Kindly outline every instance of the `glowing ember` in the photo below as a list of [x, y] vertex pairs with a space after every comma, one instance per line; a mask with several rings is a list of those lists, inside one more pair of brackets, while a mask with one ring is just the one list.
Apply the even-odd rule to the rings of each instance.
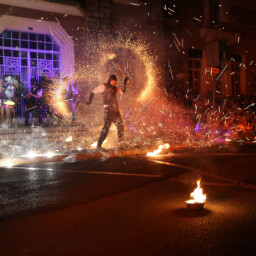
[[[89, 146], [92, 148], [96, 148], [97, 146], [97, 141], [93, 143]], [[106, 138], [105, 140], [102, 144], [102, 146], [106, 147], [108, 142], [108, 141]]]
[[54, 153], [52, 152], [48, 152], [44, 155], [49, 158], [50, 158], [54, 156]]
[[91, 144], [90, 147], [95, 148], [96, 148], [97, 144], [97, 142], [95, 142]]
[[25, 155], [30, 158], [33, 158], [37, 156], [37, 154], [35, 152], [31, 151], [27, 153], [29, 154]]
[[106, 60], [112, 60], [117, 56], [113, 53], [106, 53], [104, 57]]
[[67, 142], [71, 142], [72, 140], [72, 136], [69, 136], [65, 141]]
[[4, 163], [4, 166], [8, 168], [11, 168], [13, 165], [12, 161], [8, 159], [8, 161], [7, 159]]
[[160, 145], [158, 149], [152, 152], [148, 152], [146, 156], [153, 156], [157, 155], [161, 153], [163, 149], [167, 149], [171, 146], [167, 143], [163, 145]]
[[206, 195], [204, 195], [201, 186], [200, 188], [200, 184], [201, 180], [197, 180], [197, 188], [190, 194], [191, 198], [194, 198], [187, 201], [186, 202], [187, 204], [204, 203], [206, 200]]

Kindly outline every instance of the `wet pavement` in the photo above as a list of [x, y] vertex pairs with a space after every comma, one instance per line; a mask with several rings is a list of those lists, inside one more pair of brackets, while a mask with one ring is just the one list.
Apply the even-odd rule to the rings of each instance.
[[118, 158], [85, 160], [81, 161], [68, 163], [62, 162], [34, 164], [12, 167], [14, 168], [2, 168], [1, 173], [0, 204], [1, 206], [0, 219], [12, 218], [35, 213], [51, 211], [56, 209], [68, 207], [77, 204], [92, 200], [96, 200], [114, 194], [118, 193], [156, 181], [179, 174], [186, 171], [186, 169], [177, 167], [169, 168], [168, 166], [150, 162], [143, 157], [122, 157]]
[[[1, 180], [0, 195], [0, 255], [147, 255], [253, 255], [256, 248], [256, 191], [241, 186], [241, 181], [256, 179], [255, 167], [256, 155], [251, 149], [249, 152], [185, 152], [165, 155], [153, 158], [148, 158], [143, 155], [85, 160], [78, 161], [32, 164], [0, 169]], [[205, 207], [202, 211], [189, 211], [184, 202], [195, 187], [196, 181], [198, 177], [202, 178], [202, 186], [207, 196]]]

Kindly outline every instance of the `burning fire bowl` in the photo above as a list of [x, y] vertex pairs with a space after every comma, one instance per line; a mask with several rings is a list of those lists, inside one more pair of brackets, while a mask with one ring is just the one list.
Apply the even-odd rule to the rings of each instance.
[[193, 210], [202, 210], [204, 206], [204, 203], [195, 202], [193, 203], [189, 202], [189, 200], [184, 202], [186, 203], [188, 209]]

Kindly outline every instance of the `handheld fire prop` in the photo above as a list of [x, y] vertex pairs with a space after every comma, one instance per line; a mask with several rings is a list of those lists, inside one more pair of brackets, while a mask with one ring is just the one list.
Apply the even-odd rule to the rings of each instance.
[[203, 194], [203, 191], [200, 185], [201, 180], [197, 180], [197, 187], [190, 195], [192, 199], [188, 200], [185, 202], [188, 208], [192, 210], [199, 210], [203, 208], [204, 204], [205, 201], [206, 203], [206, 195]]
[[155, 156], [161, 153], [163, 149], [167, 149], [171, 146], [167, 143], [163, 145], [160, 145], [158, 149], [153, 151], [154, 152], [149, 152], [145, 155], [148, 156]]

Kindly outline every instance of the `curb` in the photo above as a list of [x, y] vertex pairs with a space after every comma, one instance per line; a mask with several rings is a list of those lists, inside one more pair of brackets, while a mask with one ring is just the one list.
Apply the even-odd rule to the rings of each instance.
[[[88, 150], [84, 149], [84, 152], [76, 151], [65, 152], [61, 155], [56, 155], [51, 157], [43, 156], [36, 156], [35, 158], [21, 157], [14, 158], [8, 159], [0, 159], [0, 167], [7, 168], [8, 168], [6, 162], [7, 160], [11, 161], [12, 165], [10, 168], [18, 165], [35, 164], [39, 163], [56, 162], [72, 162], [76, 161], [85, 160], [105, 158], [109, 158], [122, 157], [139, 155], [144, 156], [150, 151], [152, 151], [151, 149], [119, 150], [102, 150], [104, 151]], [[178, 152], [179, 150], [183, 150], [187, 147], [181, 146], [173, 146], [171, 152]]]

